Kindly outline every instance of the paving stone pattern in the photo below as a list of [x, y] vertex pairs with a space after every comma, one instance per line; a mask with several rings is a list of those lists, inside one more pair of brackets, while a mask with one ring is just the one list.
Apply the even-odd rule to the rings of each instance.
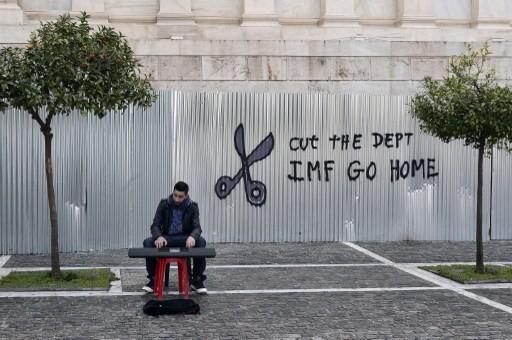
[[[389, 266], [375, 266], [371, 267], [340, 267], [274, 268], [211, 268], [206, 270], [208, 278], [205, 283], [210, 290], [242, 290], [285, 289], [353, 288], [394, 287], [425, 287], [434, 285], [428, 282]], [[141, 291], [141, 287], [147, 282], [146, 270], [121, 270], [123, 291]], [[175, 291], [177, 286], [176, 269], [172, 269], [169, 276], [169, 289]]]
[[[472, 242], [425, 241], [400, 241], [398, 242], [356, 242], [356, 244], [380, 255], [392, 261], [397, 262], [419, 263], [428, 262], [470, 262], [475, 261], [476, 243]], [[488, 242], [484, 242], [484, 261], [495, 261], [512, 262], [512, 241], [492, 241]]]
[[[512, 339], [512, 315], [449, 290], [425, 290], [421, 291], [402, 291], [270, 294], [214, 294], [207, 296], [191, 295], [199, 302], [202, 311], [201, 315], [149, 317], [143, 314], [142, 307], [150, 296], [0, 298], [0, 339], [253, 339], [437, 339]], [[207, 268], [209, 290], [256, 289], [330, 288], [431, 286], [433, 285], [390, 266], [372, 266], [276, 268]], [[375, 263], [375, 260], [341, 243], [287, 243], [281, 244], [215, 244], [219, 256], [208, 264], [230, 264]], [[383, 243], [361, 242], [360, 245], [396, 262], [414, 262], [473, 261], [474, 242], [391, 242]], [[63, 266], [144, 266], [144, 259], [128, 259], [127, 249], [87, 253], [62, 254]], [[486, 261], [512, 261], [512, 241], [485, 243]], [[127, 269], [121, 271], [123, 290], [137, 292], [145, 281], [145, 269]], [[28, 256], [12, 256], [6, 267], [50, 266], [49, 256]], [[472, 292], [512, 307], [512, 289], [472, 290]], [[171, 290], [176, 290], [176, 274], [174, 269], [171, 273]]]
[[377, 339], [390, 338], [413, 339], [510, 339], [512, 332], [512, 318], [509, 314], [448, 291], [431, 291], [427, 292], [346, 293], [282, 294], [213, 295], [197, 298], [201, 307], [201, 315], [149, 317], [143, 314], [142, 307], [148, 298], [142, 296], [72, 298], [16, 298], [0, 299], [0, 310], [10, 312], [4, 314], [0, 322], [0, 338], [36, 339], [61, 338], [86, 339], [303, 339]]
[[[108, 250], [92, 252], [60, 253], [60, 261], [62, 266], [92, 267], [93, 266], [144, 266], [144, 259], [130, 259], [127, 255], [127, 249], [121, 249], [119, 250]], [[51, 267], [51, 259], [49, 255], [13, 255], [3, 267]]]
[[[315, 242], [313, 243], [247, 243], [241, 244], [231, 243], [206, 245], [216, 249], [217, 257], [207, 260], [209, 264], [288, 264], [293, 263], [297, 264], [306, 263], [376, 263], [374, 259], [341, 243], [329, 242]], [[128, 258], [126, 249], [110, 250], [93, 252], [71, 253], [63, 253], [60, 258], [62, 266], [144, 266], [144, 259]], [[15, 255], [6, 263], [5, 267], [47, 267], [51, 264], [49, 255]]]
[[[492, 300], [497, 302], [511, 307], [512, 309], [512, 289], [474, 289], [476, 290], [471, 290], [469, 291], [478, 295], [486, 297]], [[512, 340], [512, 335], [511, 333], [510, 337]]]

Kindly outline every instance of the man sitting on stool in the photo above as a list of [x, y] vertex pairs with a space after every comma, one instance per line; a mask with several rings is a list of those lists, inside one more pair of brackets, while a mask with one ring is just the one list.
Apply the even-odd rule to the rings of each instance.
[[[204, 238], [200, 236], [202, 231], [199, 219], [199, 211], [197, 203], [191, 200], [188, 195], [189, 187], [185, 182], [179, 182], [175, 184], [173, 192], [167, 199], [162, 199], [159, 204], [151, 227], [151, 237], [144, 240], [143, 246], [148, 248], [175, 247], [185, 247], [190, 248], [195, 247], [202, 248], [206, 248], [206, 242]], [[193, 258], [193, 265], [192, 280], [190, 288], [200, 294], [206, 294], [207, 290], [204, 285], [206, 264], [205, 258]], [[153, 293], [156, 259], [152, 257], [146, 257], [146, 266], [149, 282], [142, 289], [149, 293]]]

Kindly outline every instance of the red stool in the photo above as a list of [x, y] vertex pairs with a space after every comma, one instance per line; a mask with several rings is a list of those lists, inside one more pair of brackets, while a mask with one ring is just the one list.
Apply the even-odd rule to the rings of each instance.
[[180, 258], [158, 257], [156, 262], [155, 275], [155, 285], [154, 290], [155, 294], [158, 299], [162, 299], [163, 295], [163, 291], [166, 268], [167, 265], [171, 263], [176, 263], [178, 268], [178, 288], [179, 294], [184, 295], [188, 300], [189, 296], [189, 286], [188, 271], [187, 258]]

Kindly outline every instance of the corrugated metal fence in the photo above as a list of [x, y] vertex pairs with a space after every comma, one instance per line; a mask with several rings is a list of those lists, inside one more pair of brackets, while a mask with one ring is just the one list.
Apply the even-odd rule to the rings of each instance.
[[[407, 114], [410, 97], [400, 97], [303, 93], [196, 93], [161, 91], [157, 102], [147, 110], [130, 109], [125, 114], [111, 114], [102, 120], [76, 115], [54, 121], [54, 154], [55, 182], [58, 203], [60, 246], [63, 251], [115, 248], [138, 246], [149, 233], [149, 227], [159, 199], [169, 194], [175, 181], [184, 180], [191, 184], [191, 197], [199, 203], [205, 238], [210, 242], [261, 242], [371, 240], [474, 240], [476, 196], [476, 152], [458, 142], [445, 144], [420, 132], [417, 123]], [[35, 123], [25, 113], [11, 110], [0, 117], [0, 253], [48, 253], [50, 229], [43, 163], [43, 138]], [[484, 225], [486, 236], [492, 220], [492, 238], [511, 239], [510, 221], [512, 216], [507, 204], [512, 198], [509, 188], [511, 156], [503, 153], [494, 153], [491, 200], [491, 160], [485, 162]], [[247, 157], [270, 132], [274, 137], [273, 149], [258, 149], [264, 158], [251, 165], [247, 160], [243, 163], [235, 147], [235, 131], [241, 123], [244, 129], [243, 145]], [[219, 199], [214, 186], [221, 176], [235, 177], [241, 168], [241, 179], [226, 198]], [[252, 181], [260, 181], [266, 187], [266, 200], [260, 207], [250, 203]]]

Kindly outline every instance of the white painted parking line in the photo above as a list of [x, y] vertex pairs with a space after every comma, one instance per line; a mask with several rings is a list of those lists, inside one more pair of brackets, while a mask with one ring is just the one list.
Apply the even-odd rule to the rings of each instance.
[[420, 278], [426, 281], [428, 281], [440, 286], [448, 287], [453, 288], [463, 288], [464, 285], [449, 279], [443, 277], [428, 271], [417, 268], [417, 267], [400, 264], [395, 264], [394, 267], [398, 269]]
[[469, 284], [465, 286], [464, 287], [465, 290], [478, 289], [512, 289], [512, 283], [484, 283], [480, 284]]
[[0, 256], [0, 268], [2, 268], [7, 262], [11, 257], [10, 255], [3, 255], [5, 256]]
[[[210, 265], [206, 267], [210, 269], [251, 268], [306, 268], [311, 267], [315, 268], [332, 267], [367, 267], [390, 266], [395, 266], [399, 265], [409, 267], [433, 266], [445, 264], [445, 265], [458, 264], [472, 264], [475, 262], [426, 262], [410, 263], [400, 262], [396, 263], [369, 251], [364, 252], [380, 262], [360, 263], [292, 263], [270, 264], [232, 264]], [[108, 268], [123, 270], [141, 270], [147, 268], [144, 266], [91, 266], [87, 267], [83, 266], [71, 266], [69, 267], [61, 267], [62, 270], [96, 269], [110, 269]], [[51, 270], [51, 267], [9, 267], [9, 271], [17, 271], [19, 272], [28, 271]], [[495, 262], [487, 261], [486, 264], [505, 265], [512, 265], [512, 262]], [[355, 245], [353, 245], [363, 250], [367, 250]], [[176, 264], [171, 264], [171, 267], [176, 267]], [[360, 249], [354, 248], [360, 251]], [[8, 269], [4, 267], [3, 269]]]
[[[345, 242], [343, 243], [369, 256], [389, 265], [422, 279], [433, 283], [443, 288], [448, 289], [459, 294], [472, 299], [493, 307], [506, 312], [512, 315], [512, 307], [505, 305], [465, 290], [467, 286], [445, 278], [424, 270], [420, 269], [413, 265], [407, 265], [395, 263], [381, 256], [350, 242]], [[429, 264], [421, 264], [425, 266]]]
[[[335, 288], [313, 289], [281, 289], [247, 290], [222, 290], [216, 291], [214, 290], [208, 291], [208, 295], [237, 294], [279, 294], [302, 293], [332, 293], [355, 292], [378, 292], [401, 291], [420, 291], [443, 290], [447, 288], [439, 287], [395, 287], [383, 288], [371, 287], [369, 288]], [[0, 298], [11, 297], [53, 297], [58, 296], [62, 297], [67, 296], [71, 297], [118, 296], [134, 296], [147, 295], [143, 292], [122, 292], [100, 291], [40, 291], [38, 292], [0, 292]], [[178, 295], [178, 292], [169, 292], [165, 295]]]
[[386, 264], [380, 263], [343, 263], [319, 264], [310, 263], [306, 264], [264, 264], [242, 265], [210, 265], [206, 268], [220, 269], [239, 268], [304, 268], [311, 267], [315, 268], [326, 267], [347, 267], [370, 266], [382, 266]]
[[[448, 265], [468, 265], [475, 264], [475, 260], [470, 262], [428, 262], [412, 263], [396, 262], [394, 263], [401, 264], [411, 266], [419, 267], [423, 266], [427, 266]], [[488, 261], [484, 262], [487, 264], [500, 265], [512, 265], [512, 262], [489, 261]]]
[[[397, 265], [410, 267], [428, 266], [446, 264], [471, 264], [475, 262], [450, 262], [442, 263], [438, 262], [426, 263], [395, 263], [379, 256], [382, 259], [386, 260], [388, 262], [358, 263], [331, 263], [327, 264], [321, 263], [317, 264], [313, 263], [297, 264], [265, 264], [215, 265], [208, 265], [206, 269], [223, 269], [266, 268], [304, 268], [311, 267], [315, 268], [332, 267], [362, 267], [385, 266], [392, 266], [396, 267]], [[145, 270], [146, 266], [64, 266], [60, 268], [63, 270], [97, 269], [105, 269], [134, 270]], [[5, 268], [2, 269], [7, 269], [11, 271], [40, 271], [51, 270], [51, 267], [13, 267]], [[512, 264], [512, 262], [492, 262], [488, 261], [487, 264], [504, 265]], [[171, 264], [170, 267], [176, 267], [176, 264]]]
[[502, 304], [490, 299], [465, 290], [463, 289], [457, 289], [453, 291], [455, 291], [460, 294], [467, 297], [480, 302], [498, 309], [508, 313], [512, 315], [512, 307]]
[[440, 290], [444, 290], [447, 288], [439, 287], [390, 287], [386, 288], [372, 287], [367, 288], [334, 288], [312, 289], [278, 289], [256, 290], [235, 290], [213, 291], [208, 291], [208, 294], [278, 294], [301, 293], [319, 293], [342, 292], [378, 292], [401, 291], [419, 291]]
[[[509, 307], [467, 291], [473, 289], [512, 289], [512, 283], [479, 284], [463, 285], [418, 268], [418, 266], [424, 266], [450, 263], [396, 263], [350, 242], [344, 242], [349, 246], [379, 261], [374, 263], [342, 263], [320, 264], [311, 263], [299, 264], [262, 264], [240, 265], [210, 265], [207, 269], [241, 269], [250, 268], [255, 269], [278, 268], [298, 268], [347, 267], [362, 267], [385, 266], [393, 267], [437, 285], [433, 287], [393, 287], [381, 288], [377, 287], [361, 288], [335, 288], [313, 289], [278, 289], [256, 290], [227, 290], [209, 291], [209, 294], [278, 294], [301, 293], [358, 292], [416, 291], [443, 290], [451, 290], [465, 296], [505, 311], [509, 312]], [[0, 292], [0, 297], [48, 297], [59, 296], [82, 297], [105, 296], [137, 296], [147, 294], [143, 292], [123, 292], [121, 280], [113, 281], [108, 291], [74, 291]], [[144, 266], [105, 266], [73, 267], [61, 267], [62, 270], [93, 269], [107, 268], [111, 270], [117, 277], [121, 279], [121, 270], [127, 269], [134, 270], [145, 270]], [[0, 277], [6, 275], [12, 271], [39, 271], [50, 270], [50, 267], [30, 267], [8, 268], [0, 268]], [[512, 262], [486, 262], [496, 264], [509, 264]], [[177, 295], [177, 292], [169, 292], [168, 295]], [[456, 264], [470, 264], [461, 261]]]
[[0, 278], [1, 278], [8, 275], [11, 271], [12, 270], [5, 268], [1, 268], [0, 266]]
[[[244, 265], [208, 265], [206, 269], [211, 269], [252, 268], [302, 268], [311, 267], [315, 268], [328, 267], [343, 267], [376, 266], [386, 266], [382, 263], [370, 263], [352, 264], [343, 263], [341, 264], [266, 264]], [[113, 268], [121, 270], [145, 270], [146, 266], [95, 266], [85, 267], [81, 266], [79, 267], [72, 266], [68, 267], [61, 267], [61, 270], [69, 270], [92, 269], [106, 269]], [[40, 271], [51, 270], [51, 267], [11, 267], [10, 270], [15, 271]], [[171, 267], [176, 267], [176, 264], [171, 264]]]
[[99, 291], [40, 291], [24, 292], [18, 291], [20, 292], [0, 292], [0, 298], [18, 297], [23, 298], [50, 297], [87, 297], [110, 296], [137, 296], [146, 294], [141, 292], [119, 292]]
[[379, 255], [359, 246], [351, 242], [344, 242], [342, 243], [346, 245], [375, 259], [378, 261], [388, 265], [392, 265], [395, 264], [391, 261]]
[[[416, 291], [454, 290], [444, 287], [437, 286], [433, 287], [393, 287], [381, 288], [377, 287], [361, 288], [334, 288], [312, 289], [273, 289], [251, 290], [210, 290], [207, 294], [212, 295], [247, 294], [281, 294], [304, 293], [319, 293], [370, 292]], [[110, 289], [109, 291], [60, 291], [16, 292], [0, 292], [0, 298], [15, 297], [25, 298], [44, 297], [94, 297], [117, 296], [137, 296], [148, 295], [143, 292], [123, 292], [119, 290], [114, 290]], [[504, 305], [504, 309], [500, 308], [501, 304], [488, 299], [466, 291], [457, 289], [459, 294], [463, 295], [492, 306], [507, 311], [512, 310], [510, 307]], [[171, 291], [165, 295], [175, 296], [179, 293]]]
[[[120, 267], [112, 266], [91, 266], [87, 267], [83, 266], [78, 267], [72, 266], [69, 267], [61, 266], [61, 270], [75, 270], [98, 269], [113, 269], [117, 270], [130, 269], [145, 269], [145, 267], [128, 267], [118, 266]], [[8, 269], [11, 271], [23, 272], [30, 271], [50, 271], [52, 267], [10, 267], [8, 268], [2, 268], [4, 269]]]
[[122, 286], [120, 269], [110, 268], [111, 272], [114, 273], [114, 274], [118, 280], [114, 281], [111, 282], [111, 287], [110, 285], [109, 293], [118, 293], [122, 292]]

